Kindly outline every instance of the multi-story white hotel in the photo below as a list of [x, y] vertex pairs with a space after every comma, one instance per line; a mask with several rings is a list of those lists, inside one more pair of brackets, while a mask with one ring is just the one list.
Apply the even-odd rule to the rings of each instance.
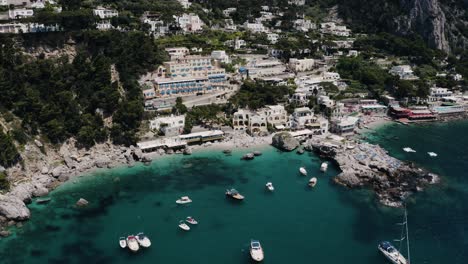
[[95, 9], [94, 8], [93, 13], [94, 15], [100, 17], [98, 18], [104, 19], [113, 17], [118, 16], [118, 11], [113, 9], [110, 9], [102, 7], [99, 7]]

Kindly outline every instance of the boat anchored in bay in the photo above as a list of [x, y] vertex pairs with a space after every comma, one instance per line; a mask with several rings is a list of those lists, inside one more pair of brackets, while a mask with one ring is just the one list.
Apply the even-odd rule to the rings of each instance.
[[266, 187], [269, 191], [273, 192], [274, 191], [274, 187], [272, 183], [271, 182], [267, 182], [269, 183], [266, 183]]
[[227, 196], [237, 200], [243, 200], [244, 198], [244, 196], [240, 194], [237, 190], [232, 188], [233, 189], [230, 189], [226, 190], [226, 194]]
[[177, 204], [185, 204], [190, 203], [193, 201], [187, 196], [183, 196], [177, 200], [176, 201]]
[[151, 242], [149, 238], [143, 233], [138, 233], [136, 236], [137, 241], [139, 245], [145, 248], [147, 248], [151, 246]]
[[[407, 213], [405, 208], [404, 218], [404, 222], [398, 224], [402, 226], [401, 237], [402, 238], [394, 240], [400, 243], [398, 251], [389, 241], [384, 241], [378, 244], [378, 248], [381, 253], [393, 264], [410, 264], [410, 255], [409, 238], [408, 234]], [[407, 248], [408, 260], [400, 253], [403, 240], [406, 240]], [[406, 237], [404, 235], [406, 231]]]
[[299, 171], [303, 176], [307, 176], [307, 169], [306, 171], [305, 167], [301, 167], [300, 166]]
[[250, 253], [251, 257], [254, 261], [259, 262], [263, 261], [264, 257], [264, 253], [261, 245], [259, 241], [257, 240], [251, 240], [250, 247]]
[[128, 248], [133, 252], [137, 252], [139, 249], [139, 245], [137, 240], [135, 236], [131, 235], [129, 236], [128, 236], [126, 241], [127, 243]]
[[325, 172], [327, 171], [328, 167], [328, 163], [324, 162], [323, 162], [320, 167], [320, 171]]

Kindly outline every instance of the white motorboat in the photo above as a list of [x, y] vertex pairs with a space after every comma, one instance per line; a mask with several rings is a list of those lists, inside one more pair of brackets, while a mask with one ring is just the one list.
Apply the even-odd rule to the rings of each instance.
[[125, 237], [120, 237], [119, 240], [119, 244], [121, 248], [126, 248], [127, 246], [127, 242]]
[[382, 241], [378, 246], [379, 251], [381, 251], [385, 257], [389, 260], [394, 264], [406, 264], [408, 263], [406, 259], [391, 243], [387, 241]]
[[260, 243], [258, 240], [251, 240], [250, 247], [250, 252], [251, 258], [255, 261], [259, 262], [263, 260], [264, 258], [264, 253]]
[[402, 149], [406, 152], [413, 153], [417, 152], [415, 150], [409, 147], [406, 147]]
[[244, 196], [240, 194], [237, 190], [233, 189], [227, 190], [226, 191], [226, 195], [237, 200], [243, 200], [244, 198]]
[[135, 236], [131, 235], [127, 237], [127, 245], [129, 249], [133, 252], [135, 252], [139, 250], [139, 245], [137, 240]]
[[187, 231], [191, 230], [190, 229], [190, 228], [182, 219], [179, 223], [179, 227], [184, 230]]
[[433, 152], [428, 152], [428, 155], [431, 157], [436, 157], [439, 155], [437, 153]]
[[327, 171], [328, 167], [328, 163], [324, 162], [323, 162], [320, 167], [320, 171], [325, 172]]
[[309, 181], [308, 185], [311, 187], [315, 187], [315, 186], [317, 183], [317, 179], [316, 177], [312, 177]]
[[306, 176], [307, 174], [307, 172], [305, 168], [304, 167], [300, 167], [299, 171], [302, 175]]
[[149, 238], [145, 235], [142, 233], [138, 233], [136, 236], [136, 238], [138, 242], [139, 245], [143, 247], [147, 248], [151, 246], [151, 242]]
[[189, 216], [186, 218], [186, 222], [187, 222], [193, 225], [197, 225], [198, 224], [198, 220], [197, 222], [193, 217]]
[[267, 182], [269, 183], [266, 183], [266, 186], [269, 191], [274, 191], [274, 187], [272, 183], [271, 182]]
[[177, 200], [176, 203], [179, 204], [185, 204], [190, 203], [193, 201], [187, 196], [183, 196]]

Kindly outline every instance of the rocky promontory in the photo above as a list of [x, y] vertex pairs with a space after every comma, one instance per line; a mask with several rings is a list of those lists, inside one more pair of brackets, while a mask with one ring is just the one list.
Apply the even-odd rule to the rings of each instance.
[[286, 132], [281, 132], [276, 134], [275, 134], [272, 139], [272, 145], [277, 148], [284, 151], [291, 151], [295, 149], [299, 146], [299, 141], [293, 137], [290, 133]]
[[360, 187], [364, 187], [371, 188], [376, 194], [380, 202], [388, 206], [399, 207], [403, 205], [404, 199], [413, 193], [421, 191], [427, 186], [438, 182], [440, 177], [411, 163], [401, 161], [388, 155], [386, 151], [379, 146], [368, 143], [362, 143], [339, 140], [313, 139], [308, 142], [314, 151], [319, 154], [322, 158], [330, 159], [336, 163], [341, 170], [340, 174], [333, 179], [337, 183], [351, 188]]

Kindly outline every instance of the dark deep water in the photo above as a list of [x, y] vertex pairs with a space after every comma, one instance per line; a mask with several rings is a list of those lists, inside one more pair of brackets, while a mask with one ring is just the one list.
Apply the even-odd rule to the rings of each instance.
[[[0, 240], [1, 263], [129, 263], [249, 263], [248, 244], [251, 238], [260, 239], [265, 251], [265, 263], [386, 263], [375, 247], [380, 240], [391, 240], [400, 236], [400, 229], [395, 223], [401, 221], [402, 209], [385, 208], [376, 203], [372, 194], [365, 190], [350, 190], [334, 185], [329, 180], [339, 172], [332, 165], [325, 174], [319, 172], [320, 159], [311, 154], [280, 153], [272, 148], [265, 148], [262, 156], [252, 161], [241, 161], [239, 157], [247, 151], [234, 152], [232, 156], [226, 156], [219, 151], [200, 152], [190, 156], [168, 156], [155, 161], [147, 167], [122, 168], [98, 172], [89, 177], [82, 177], [59, 188], [50, 195], [53, 200], [47, 205], [30, 205], [34, 217], [16, 232], [16, 236]], [[380, 144], [396, 157], [413, 161], [442, 175], [442, 183], [410, 198], [408, 205], [412, 263], [468, 263], [468, 174], [468, 136], [468, 121], [440, 124], [431, 124], [412, 126], [388, 125], [369, 135], [369, 141]], [[135, 233], [144, 231], [152, 240], [152, 247], [133, 254], [118, 247], [118, 237]], [[224, 192], [227, 187], [235, 187], [247, 198], [239, 204], [225, 198]], [[178, 229], [178, 221], [190, 215], [200, 222], [188, 232]], [[176, 206], [175, 199], [188, 194], [194, 202], [187, 206]], [[87, 199], [91, 206], [85, 209], [76, 209], [73, 204], [81, 197]], [[314, 190], [309, 189], [306, 184], [310, 176], [317, 176], [319, 180]], [[268, 180], [274, 183], [275, 193], [265, 192], [265, 184]], [[298, 171], [299, 166], [307, 166], [309, 177], [299, 176]], [[417, 153], [404, 153], [402, 147], [414, 148]], [[430, 158], [427, 151], [438, 152], [438, 157]]]

